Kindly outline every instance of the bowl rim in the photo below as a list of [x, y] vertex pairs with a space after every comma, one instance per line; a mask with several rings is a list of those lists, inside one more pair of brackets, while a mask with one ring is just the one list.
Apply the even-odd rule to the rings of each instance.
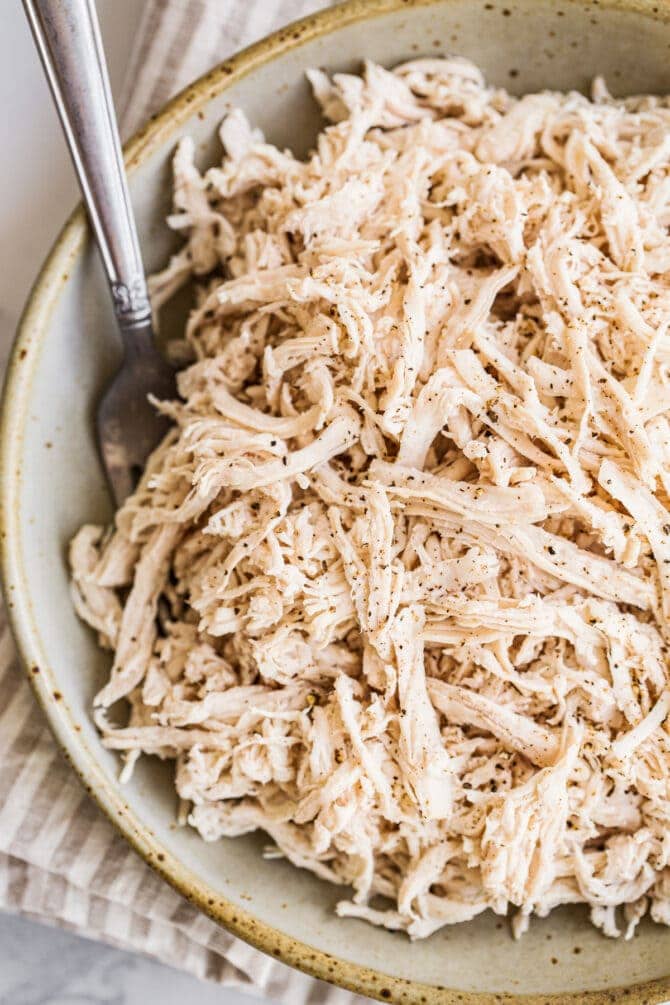
[[[149, 828], [140, 825], [125, 802], [121, 790], [104, 776], [94, 751], [75, 728], [74, 718], [57, 689], [57, 680], [41, 647], [19, 547], [20, 448], [32, 379], [53, 311], [69, 277], [70, 269], [83, 247], [88, 231], [84, 209], [79, 205], [67, 220], [39, 272], [31, 290], [18, 327], [6, 371], [0, 417], [0, 565], [9, 623], [17, 645], [20, 661], [62, 753], [100, 809], [138, 854], [180, 894], [227, 930], [263, 952], [311, 976], [382, 1001], [436, 1005], [491, 1005], [495, 1003], [522, 1002], [526, 1005], [602, 1005], [613, 1002], [638, 1005], [670, 999], [670, 975], [651, 981], [612, 989], [527, 995], [463, 991], [406, 980], [336, 957], [307, 944], [254, 917], [253, 913], [222, 897], [213, 897], [206, 885], [163, 846]], [[124, 145], [125, 164], [130, 174], [195, 113], [232, 84], [279, 55], [344, 26], [392, 12], [435, 4], [446, 0], [347, 0], [291, 23], [232, 56], [182, 90]], [[670, 0], [589, 0], [601, 9], [622, 9], [660, 21], [670, 20]], [[563, 4], [584, 4], [578, 0], [563, 0]]]

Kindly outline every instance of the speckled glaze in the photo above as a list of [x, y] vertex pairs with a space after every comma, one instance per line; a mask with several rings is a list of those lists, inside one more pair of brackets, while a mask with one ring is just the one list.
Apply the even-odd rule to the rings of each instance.
[[[605, 1003], [659, 1003], [670, 997], [670, 930], [645, 923], [632, 943], [607, 941], [587, 924], [585, 911], [564, 909], [535, 924], [520, 943], [512, 942], [506, 924], [489, 914], [413, 945], [404, 937], [333, 915], [339, 891], [281, 861], [263, 861], [260, 836], [207, 845], [187, 829], [176, 829], [171, 767], [146, 758], [129, 787], [118, 786], [116, 758], [102, 749], [89, 715], [91, 699], [105, 676], [109, 661], [76, 618], [69, 602], [65, 554], [68, 539], [82, 522], [108, 520], [112, 513], [92, 434], [93, 406], [118, 357], [111, 309], [80, 209], [67, 222], [36, 282], [21, 323], [7, 377], [0, 433], [0, 491], [3, 575], [11, 621], [27, 671], [63, 752], [106, 814], [144, 858], [189, 899], [231, 931], [270, 954], [313, 975], [379, 999], [401, 1003]], [[162, 222], [170, 203], [169, 158], [179, 136], [188, 133], [195, 138], [203, 164], [218, 154], [215, 127], [231, 105], [239, 104], [273, 141], [306, 152], [320, 124], [303, 77], [305, 67], [357, 68], [364, 56], [390, 65], [418, 54], [461, 54], [476, 60], [491, 80], [520, 93], [545, 87], [585, 89], [595, 73], [604, 73], [615, 93], [670, 91], [670, 4], [651, 0], [353, 0], [284, 29], [223, 64], [177, 97], [129, 143], [126, 154], [147, 267], [160, 267], [174, 245]]]

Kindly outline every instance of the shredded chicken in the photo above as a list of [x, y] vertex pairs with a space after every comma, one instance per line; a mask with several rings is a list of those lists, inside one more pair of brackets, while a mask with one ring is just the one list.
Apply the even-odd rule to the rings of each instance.
[[[192, 362], [179, 375], [179, 400], [157, 404], [175, 423], [109, 531], [87, 525], [71, 543], [75, 607], [115, 658], [94, 713], [106, 747], [123, 752], [126, 778], [142, 753], [176, 760], [176, 788], [190, 824], [208, 841], [262, 829], [273, 843], [269, 851], [352, 891], [338, 912], [421, 937], [487, 910], [512, 914], [515, 935], [559, 904], [584, 903], [605, 935], [631, 935], [644, 912], [670, 925], [670, 511], [670, 245], [669, 102], [652, 96], [614, 101], [599, 80], [593, 95], [542, 93], [518, 99], [488, 85], [466, 61], [426, 59], [388, 70], [368, 64], [362, 76], [309, 74], [328, 125], [306, 161], [274, 148], [235, 110], [222, 123], [223, 163], [201, 174], [188, 138], [176, 150], [173, 227], [186, 243], [152, 285], [156, 306], [191, 281], [197, 298], [185, 332]], [[112, 721], [106, 710], [121, 698], [130, 705], [127, 725]]]

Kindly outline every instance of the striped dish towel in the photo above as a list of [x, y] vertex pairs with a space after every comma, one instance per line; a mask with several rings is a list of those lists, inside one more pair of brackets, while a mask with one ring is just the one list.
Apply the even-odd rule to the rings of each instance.
[[[201, 977], [263, 993], [271, 1000], [298, 1005], [355, 1005], [364, 999], [313, 980], [269, 958], [227, 933], [181, 898], [131, 850], [86, 795], [62, 759], [17, 662], [4, 614], [0, 609], [0, 908], [64, 927], [124, 948], [142, 952]], [[324, 0], [147, 0], [121, 106], [124, 132], [126, 136], [179, 89], [233, 52], [292, 19], [328, 5]]]

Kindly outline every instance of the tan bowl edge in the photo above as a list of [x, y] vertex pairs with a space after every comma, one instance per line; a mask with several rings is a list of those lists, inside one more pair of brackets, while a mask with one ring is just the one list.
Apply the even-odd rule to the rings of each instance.
[[[518, 1002], [527, 1005], [655, 1005], [670, 998], [670, 975], [655, 981], [601, 991], [571, 992], [549, 995], [524, 995], [466, 992], [400, 979], [337, 958], [286, 935], [223, 898], [212, 899], [194, 875], [160, 845], [152, 833], [135, 825], [119, 790], [104, 776], [93, 752], [75, 730], [74, 720], [57, 690], [57, 681], [36, 639], [34, 614], [20, 596], [24, 577], [19, 553], [12, 543], [18, 539], [19, 519], [17, 489], [21, 476], [18, 458], [27, 393], [50, 316], [86, 235], [86, 220], [81, 206], [68, 219], [36, 279], [23, 312], [7, 369], [0, 421], [0, 565], [9, 619], [23, 666], [62, 753], [102, 811], [143, 859], [182, 895], [223, 927], [262, 951], [310, 975], [375, 999], [406, 1005], [488, 1005]], [[350, 0], [290, 24], [222, 63], [177, 95], [128, 142], [124, 149], [127, 168], [131, 172], [196, 111], [234, 82], [274, 57], [341, 26], [392, 11], [428, 5], [438, 0]], [[617, 8], [644, 14], [657, 20], [670, 21], [670, 0], [591, 0], [598, 8]], [[565, 6], [577, 0], [562, 0]]]

